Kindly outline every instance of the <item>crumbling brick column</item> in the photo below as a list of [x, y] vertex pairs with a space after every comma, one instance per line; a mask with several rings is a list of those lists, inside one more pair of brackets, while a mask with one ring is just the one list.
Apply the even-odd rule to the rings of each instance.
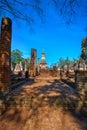
[[31, 77], [36, 76], [36, 51], [37, 53], [36, 49], [31, 48], [33, 49], [31, 49], [31, 54], [30, 67], [30, 75]]
[[3, 94], [8, 93], [10, 87], [11, 81], [11, 76], [10, 78], [11, 74], [11, 39], [12, 27], [12, 23], [10, 19], [8, 18], [3, 18], [2, 21], [1, 25], [1, 29], [0, 44], [0, 92], [5, 93]]

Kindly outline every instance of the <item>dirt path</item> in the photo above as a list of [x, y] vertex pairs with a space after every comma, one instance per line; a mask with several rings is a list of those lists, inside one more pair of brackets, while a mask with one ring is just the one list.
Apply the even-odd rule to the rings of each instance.
[[11, 103], [12, 103], [11, 108], [9, 108], [5, 114], [0, 118], [0, 130], [5, 130], [3, 129], [10, 130], [69, 130], [86, 130], [86, 129], [85, 125], [72, 114], [71, 113], [71, 112], [64, 109], [65, 108], [67, 108], [66, 101], [67, 100], [71, 99], [75, 99], [77, 98], [75, 93], [73, 89], [67, 85], [60, 81], [59, 82], [55, 82], [48, 80], [41, 80], [43, 81], [32, 82], [28, 82], [24, 85], [18, 88], [11, 93], [12, 98]]

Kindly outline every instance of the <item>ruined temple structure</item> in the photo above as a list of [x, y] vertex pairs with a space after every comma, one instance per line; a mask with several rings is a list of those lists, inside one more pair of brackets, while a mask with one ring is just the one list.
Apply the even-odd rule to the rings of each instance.
[[37, 54], [37, 50], [33, 48], [31, 50], [31, 54], [30, 65], [29, 74], [31, 77], [36, 76], [36, 71], [37, 65], [36, 60]]
[[28, 71], [28, 60], [25, 60], [24, 70], [25, 72]]
[[16, 64], [14, 71], [15, 74], [19, 74], [18, 73], [23, 71], [23, 67], [21, 62], [18, 64]]
[[42, 60], [40, 64], [40, 71], [47, 70], [47, 65], [45, 55], [44, 51], [42, 51]]
[[14, 68], [12, 62], [11, 65], [11, 71], [13, 74]]
[[25, 63], [24, 70], [26, 80], [29, 76], [28, 65], [28, 60], [26, 58]]
[[9, 18], [5, 17], [6, 18], [2, 18], [0, 37], [0, 93], [4, 93], [5, 94], [9, 92], [9, 90], [11, 83], [11, 41], [12, 27], [12, 22]]

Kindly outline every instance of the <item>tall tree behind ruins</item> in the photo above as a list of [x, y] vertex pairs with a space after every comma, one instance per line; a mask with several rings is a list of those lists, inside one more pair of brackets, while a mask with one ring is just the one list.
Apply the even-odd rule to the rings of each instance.
[[87, 62], [87, 37], [82, 40], [82, 44], [81, 48], [82, 48], [81, 58], [85, 60], [86, 64]]

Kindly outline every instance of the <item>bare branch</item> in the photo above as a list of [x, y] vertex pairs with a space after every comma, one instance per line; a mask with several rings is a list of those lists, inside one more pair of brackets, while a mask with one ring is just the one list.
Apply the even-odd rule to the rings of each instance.
[[[60, 12], [60, 14], [64, 19], [68, 19], [71, 22], [74, 15], [76, 15], [78, 8], [81, 7], [80, 2], [79, 0], [50, 0], [46, 1], [38, 0], [32, 0], [30, 3], [30, 0], [29, 1], [27, 0], [28, 1], [20, 0], [0, 0], [0, 8], [2, 11], [1, 13], [5, 12], [6, 13], [10, 13], [13, 17], [28, 21], [29, 19], [30, 23], [34, 22], [34, 18], [33, 14], [36, 15], [38, 15], [42, 21], [45, 17], [45, 11], [47, 14], [46, 9], [47, 7], [47, 11], [51, 10], [49, 9], [50, 5], [52, 8], [53, 6], [57, 8], [55, 9]], [[31, 15], [30, 13], [31, 11]]]
[[23, 6], [28, 6], [35, 7], [35, 5], [33, 4], [22, 2], [17, 0], [13, 0], [16, 2], [22, 5]]

